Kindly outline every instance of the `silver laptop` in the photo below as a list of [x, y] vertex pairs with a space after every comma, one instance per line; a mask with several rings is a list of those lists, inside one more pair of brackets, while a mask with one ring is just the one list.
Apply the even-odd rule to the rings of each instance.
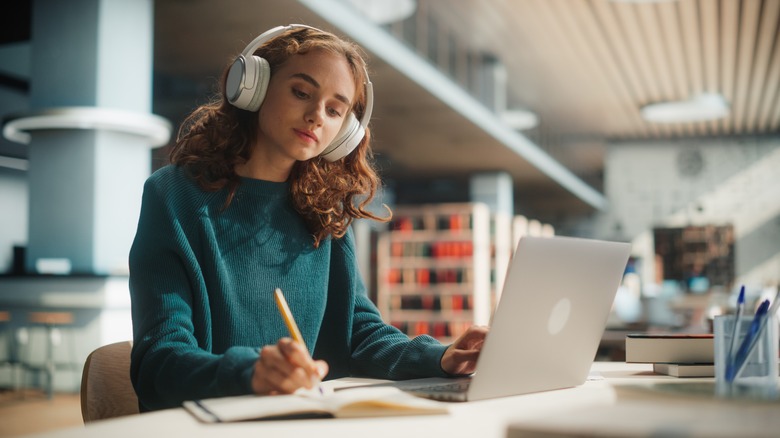
[[395, 386], [425, 397], [450, 401], [470, 401], [571, 387], [584, 383], [594, 359], [630, 254], [630, 244], [577, 238], [559, 237], [546, 238], [524, 237], [520, 240], [511, 262], [501, 296], [473, 375], [464, 379], [418, 379], [395, 382]]

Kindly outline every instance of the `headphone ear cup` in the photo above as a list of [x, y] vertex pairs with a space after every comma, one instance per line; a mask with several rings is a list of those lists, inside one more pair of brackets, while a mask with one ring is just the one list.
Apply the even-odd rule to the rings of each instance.
[[365, 134], [365, 130], [351, 111], [336, 137], [320, 155], [320, 156], [328, 161], [333, 162], [338, 160], [346, 156], [359, 145]]
[[259, 109], [266, 95], [270, 78], [270, 66], [267, 60], [261, 57], [255, 56], [251, 56], [250, 59], [255, 64], [254, 73], [255, 77], [253, 82], [255, 86], [252, 91], [251, 97], [244, 109], [254, 112]]
[[244, 57], [243, 55], [235, 60], [228, 72], [225, 89], [229, 102], [236, 107], [242, 109], [250, 111], [257, 111], [261, 105], [263, 101], [267, 91], [270, 78], [270, 64], [263, 58], [256, 56]]

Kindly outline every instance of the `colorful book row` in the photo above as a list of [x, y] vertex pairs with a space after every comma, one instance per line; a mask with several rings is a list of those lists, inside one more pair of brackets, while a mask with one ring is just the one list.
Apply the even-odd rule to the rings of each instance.
[[397, 257], [443, 258], [469, 258], [473, 256], [473, 242], [469, 241], [440, 241], [436, 242], [395, 242], [391, 244], [391, 257]]
[[397, 217], [392, 220], [389, 225], [390, 230], [397, 231], [432, 230], [468, 230], [472, 228], [471, 214], [451, 214], [449, 215], [427, 216], [414, 216], [416, 217], [405, 216]]
[[408, 284], [422, 285], [424, 286], [436, 284], [457, 284], [470, 283], [472, 276], [472, 270], [468, 268], [441, 269], [411, 268], [402, 269], [394, 268], [387, 271], [387, 283], [391, 285]]
[[423, 295], [413, 295], [393, 296], [392, 301], [393, 309], [410, 310], [433, 310], [437, 311], [446, 310], [450, 311], [469, 310], [473, 308], [473, 298], [469, 295], [434, 295], [427, 294]]

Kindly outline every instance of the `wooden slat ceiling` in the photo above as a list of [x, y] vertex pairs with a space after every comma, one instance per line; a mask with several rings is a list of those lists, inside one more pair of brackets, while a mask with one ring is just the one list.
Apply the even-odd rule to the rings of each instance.
[[[780, 43], [779, 38], [780, 0], [686, 0], [644, 3], [603, 0], [469, 0], [457, 2], [458, 8], [445, 0], [420, 0], [421, 7], [441, 20], [460, 37], [469, 37], [475, 49], [494, 53], [505, 62], [510, 75], [510, 87], [515, 103], [538, 113], [542, 121], [541, 129], [555, 132], [571, 141], [581, 138], [621, 139], [674, 138], [776, 133], [780, 127]], [[663, 101], [688, 99], [703, 92], [722, 94], [731, 106], [731, 115], [723, 120], [696, 123], [652, 124], [642, 120], [639, 109], [644, 105]]]
[[[435, 20], [436, 29], [473, 53], [491, 54], [503, 61], [509, 74], [508, 106], [532, 110], [539, 115], [540, 126], [523, 132], [542, 149], [596, 189], [601, 189], [605, 151], [609, 142], [625, 140], [706, 138], [745, 135], [777, 135], [780, 130], [780, 43], [779, 39], [780, 0], [683, 0], [652, 3], [635, 3], [601, 0], [418, 0], [417, 21]], [[378, 154], [386, 158], [383, 173], [398, 179], [433, 175], [456, 176], [484, 170], [507, 170], [515, 179], [515, 191], [526, 204], [555, 211], [559, 216], [585, 205], [515, 154], [381, 60], [377, 54], [369, 54], [377, 97], [372, 124]], [[227, 61], [259, 32], [282, 23], [300, 22], [331, 29], [331, 25], [297, 2], [285, 0], [155, 0], [155, 71], [174, 80], [168, 91], [177, 89], [180, 77], [195, 81], [217, 77]], [[686, 99], [704, 92], [721, 93], [733, 109], [726, 119], [696, 123], [652, 124], [641, 119], [640, 107], [655, 102]], [[154, 109], [164, 115], [166, 108], [201, 102], [213, 83], [200, 86], [198, 98], [165, 94], [158, 85]], [[420, 28], [417, 37], [423, 41], [429, 29]], [[337, 33], [348, 34], [348, 29], [334, 29]]]

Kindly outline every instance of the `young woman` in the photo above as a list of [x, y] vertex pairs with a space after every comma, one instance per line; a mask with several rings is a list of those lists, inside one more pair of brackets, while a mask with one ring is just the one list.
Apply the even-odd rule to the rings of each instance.
[[[359, 48], [327, 32], [301, 25], [274, 28], [257, 38], [223, 74], [221, 98], [195, 110], [183, 124], [170, 156], [171, 164], [155, 172], [146, 182], [137, 234], [130, 253], [130, 283], [134, 331], [131, 377], [143, 411], [178, 406], [185, 400], [243, 394], [280, 394], [308, 388], [319, 379], [355, 375], [394, 379], [471, 374], [487, 329], [475, 326], [448, 347], [425, 335], [411, 339], [383, 321], [368, 297], [358, 271], [350, 223], [357, 218], [384, 220], [365, 209], [380, 182], [370, 163], [370, 132], [367, 125], [374, 97]], [[274, 302], [274, 289], [281, 288], [310, 351], [291, 338]]]

